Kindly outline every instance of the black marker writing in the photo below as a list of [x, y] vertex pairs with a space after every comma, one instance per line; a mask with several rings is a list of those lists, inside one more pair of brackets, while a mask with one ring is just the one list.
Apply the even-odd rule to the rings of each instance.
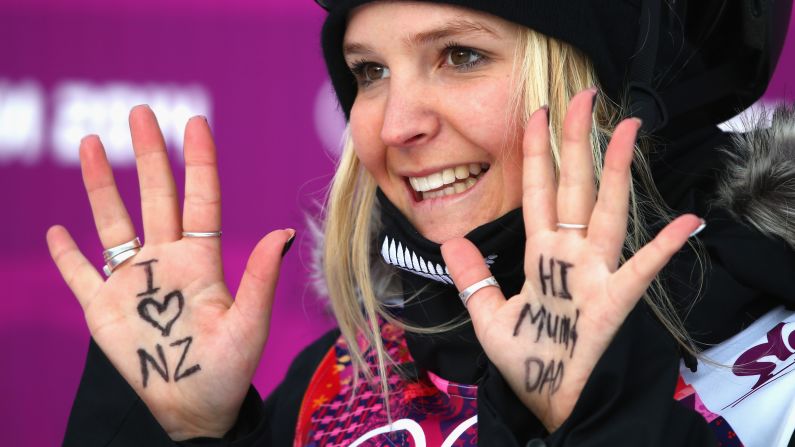
[[542, 291], [543, 295], [547, 295], [547, 281], [549, 281], [550, 294], [554, 297], [556, 293], [555, 289], [554, 272], [554, 258], [549, 258], [549, 273], [545, 273], [544, 268], [544, 257], [545, 256], [541, 255], [539, 261], [539, 276], [541, 281]]
[[169, 382], [169, 377], [168, 368], [163, 349], [158, 343], [155, 348], [160, 361], [160, 365], [156, 359], [143, 349], [138, 349], [138, 353], [140, 361], [143, 380], [143, 386], [147, 387], [149, 376], [149, 370], [147, 365], [151, 365], [162, 378], [165, 382]]
[[[150, 375], [149, 369], [150, 365], [160, 377], [166, 382], [170, 382], [168, 363], [163, 348], [160, 344], [156, 344], [155, 348], [158, 359], [148, 353], [145, 349], [138, 349], [138, 353], [140, 362], [143, 381], [143, 386], [147, 387]], [[201, 370], [201, 366], [197, 363], [183, 371], [183, 365], [194, 337], [190, 336], [171, 343], [169, 346], [174, 347], [178, 347], [184, 345], [180, 358], [174, 371], [173, 380], [176, 382]]]
[[[165, 337], [169, 336], [172, 326], [181, 315], [184, 307], [184, 298], [179, 290], [167, 294], [162, 304], [153, 298], [147, 298], [140, 301], [137, 309], [140, 317], [162, 332], [160, 333]], [[156, 310], [156, 314], [152, 313]]]
[[[538, 312], [535, 314], [532, 313], [532, 306], [528, 303], [523, 306], [514, 329], [513, 336], [515, 337], [519, 335], [521, 324], [525, 318], [529, 316], [531, 325], [535, 325], [539, 319], [543, 318], [546, 313], [546, 308], [542, 305]], [[540, 337], [541, 329], [539, 329], [539, 334], [536, 340], [537, 342]]]
[[[165, 295], [162, 303], [156, 299], [155, 294], [161, 289], [154, 286], [154, 278], [153, 265], [158, 259], [151, 259], [134, 265], [143, 267], [146, 274], [147, 286], [145, 291], [136, 295], [144, 298], [137, 304], [137, 310], [140, 317], [152, 326], [160, 331], [162, 337], [168, 337], [174, 324], [182, 314], [185, 304], [185, 300], [180, 290], [175, 290]], [[169, 370], [163, 347], [156, 343], [155, 348], [158, 359], [143, 349], [138, 349], [138, 353], [144, 388], [148, 385], [151, 367], [165, 382], [169, 382]], [[168, 344], [176, 348], [183, 346], [181, 354], [173, 375], [174, 383], [201, 370], [201, 366], [197, 364], [183, 370], [183, 366], [193, 340], [192, 335]]]
[[183, 350], [179, 361], [175, 370], [174, 377], [175, 382], [194, 373], [199, 371], [202, 368], [197, 364], [192, 366], [183, 372], [180, 372], [193, 339], [192, 336], [190, 336], [174, 342], [169, 345], [173, 347], [181, 345], [182, 344], [186, 344]]
[[568, 351], [570, 348], [569, 357], [572, 358], [578, 337], [577, 326], [579, 315], [579, 309], [575, 309], [575, 315], [574, 319], [565, 315], [562, 316], [551, 312], [544, 306], [540, 305], [534, 314], [532, 305], [528, 303], [523, 306], [513, 332], [514, 337], [519, 336], [523, 322], [529, 319], [529, 324], [536, 327], [536, 333], [535, 342], [539, 342], [543, 334], [555, 343], [564, 345]]
[[528, 393], [535, 392], [542, 393], [546, 386], [550, 395], [555, 393], [559, 388], [562, 382], [564, 373], [564, 365], [562, 361], [551, 360], [547, 363], [536, 357], [528, 357], [525, 362], [525, 389]]
[[140, 262], [133, 265], [137, 266], [141, 266], [145, 269], [147, 280], [147, 290], [143, 292], [137, 294], [137, 296], [146, 296], [155, 294], [159, 289], [154, 287], [153, 273], [152, 264], [158, 262], [157, 259], [151, 259], [151, 260]]
[[558, 297], [571, 300], [572, 296], [568, 290], [567, 277], [567, 273], [568, 269], [573, 267], [573, 264], [567, 262], [561, 261], [557, 261], [560, 268], [561, 287], [562, 287], [561, 291], [559, 292]]
[[[567, 274], [569, 269], [575, 266], [571, 263], [551, 258], [548, 259], [548, 270], [545, 269], [544, 255], [541, 255], [539, 259], [539, 277], [543, 294], [571, 300], [572, 296], [569, 291], [567, 281]], [[559, 271], [558, 275], [560, 283], [560, 291], [556, 286], [555, 276], [556, 264]]]

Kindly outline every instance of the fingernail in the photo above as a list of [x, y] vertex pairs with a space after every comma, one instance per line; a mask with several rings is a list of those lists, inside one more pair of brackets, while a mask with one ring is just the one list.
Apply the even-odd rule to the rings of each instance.
[[87, 134], [89, 135], [85, 135], [80, 141], [80, 144], [83, 144], [87, 139], [91, 138], [95, 138], [99, 139], [99, 136], [95, 134]]
[[641, 118], [635, 117], [630, 118], [638, 123], [638, 128], [641, 128], [643, 124], [643, 120]]
[[689, 236], [690, 238], [694, 237], [704, 230], [706, 228], [707, 224], [705, 220], [701, 219], [702, 224], [698, 226]]
[[549, 106], [545, 104], [539, 108], [544, 111], [544, 113], [548, 119], [549, 115]]
[[599, 94], [598, 90], [595, 86], [590, 88], [593, 90], [592, 105], [592, 112], [595, 111], [596, 104]]
[[284, 245], [281, 255], [283, 257], [284, 257], [291, 247], [295, 239], [295, 230], [291, 229], [287, 230], [291, 232], [291, 234], [289, 238]]

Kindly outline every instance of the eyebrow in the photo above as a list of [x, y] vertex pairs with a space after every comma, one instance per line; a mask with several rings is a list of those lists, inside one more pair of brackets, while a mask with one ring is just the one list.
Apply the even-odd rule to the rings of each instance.
[[[459, 19], [447, 23], [442, 27], [422, 32], [408, 36], [404, 39], [404, 43], [409, 46], [422, 46], [455, 36], [459, 36], [463, 34], [471, 34], [480, 33], [498, 37], [498, 34], [491, 28], [481, 23], [469, 20]], [[352, 42], [343, 45], [343, 52], [345, 56], [360, 54], [361, 55], [371, 55], [376, 53], [374, 49], [365, 44]]]

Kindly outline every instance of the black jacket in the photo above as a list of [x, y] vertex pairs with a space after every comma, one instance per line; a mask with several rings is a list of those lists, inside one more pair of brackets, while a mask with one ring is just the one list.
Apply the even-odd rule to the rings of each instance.
[[[780, 185], [795, 181], [795, 143], [775, 129], [792, 129], [795, 124], [792, 111], [779, 111], [772, 131], [756, 131], [731, 141], [729, 135], [710, 128], [689, 135], [661, 151], [665, 156], [654, 159], [654, 177], [667, 203], [678, 213], [693, 212], [705, 218], [709, 226], [699, 237], [711, 259], [701, 295], [684, 323], [696, 340], [705, 344], [721, 342], [779, 303], [795, 309], [795, 229], [775, 222], [787, 223], [788, 214], [782, 204], [795, 202]], [[680, 349], [642, 301], [629, 315], [594, 370], [568, 420], [551, 435], [517, 399], [493, 365], [488, 365], [478, 390], [478, 428], [480, 445], [498, 446], [538, 445], [561, 446], [693, 446], [716, 445], [715, 439], [702, 417], [672, 399], [679, 371]], [[64, 446], [174, 446], [134, 392], [92, 341], [78, 394], [69, 420]], [[305, 349], [293, 362], [284, 380], [263, 403], [253, 387], [246, 398], [235, 426], [223, 440], [195, 439], [180, 445], [291, 446], [303, 394], [319, 362], [340, 334], [334, 329]], [[685, 249], [672, 261], [663, 278], [677, 302], [685, 308], [693, 301], [697, 288], [691, 276], [695, 253]], [[721, 155], [716, 148], [732, 148], [733, 156]], [[773, 213], [774, 219], [764, 219], [756, 213]], [[766, 161], [769, 170], [759, 169], [760, 161]], [[758, 188], [760, 178], [766, 181], [767, 188]]]

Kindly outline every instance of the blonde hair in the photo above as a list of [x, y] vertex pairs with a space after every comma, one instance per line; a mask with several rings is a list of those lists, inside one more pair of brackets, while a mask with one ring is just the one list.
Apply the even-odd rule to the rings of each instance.
[[[389, 392], [386, 375], [387, 367], [395, 364], [384, 349], [378, 320], [383, 319], [404, 329], [425, 332], [441, 332], [458, 324], [453, 324], [440, 328], [415, 328], [396, 320], [389, 312], [383, 296], [376, 296], [376, 267], [377, 247], [373, 247], [377, 221], [374, 180], [358, 161], [350, 135], [346, 135], [342, 154], [329, 191], [324, 219], [325, 246], [323, 253], [323, 268], [332, 309], [342, 334], [348, 344], [356, 381], [362, 373], [367, 382], [375, 384], [375, 375], [385, 396]], [[572, 46], [526, 28], [519, 28], [516, 64], [515, 94], [512, 110], [508, 111], [518, 123], [526, 123], [531, 113], [546, 103], [550, 110], [551, 149], [557, 172], [563, 119], [570, 99], [579, 91], [597, 84], [595, 72], [588, 58]], [[642, 222], [645, 214], [669, 220], [669, 214], [653, 184], [644, 152], [647, 142], [639, 140], [636, 149], [628, 231], [624, 247], [624, 253], [634, 253], [650, 239]], [[592, 139], [596, 182], [600, 180], [604, 149], [611, 136], [611, 130], [620, 119], [622, 108], [600, 94], [595, 107]], [[659, 281], [655, 280], [644, 297], [658, 318], [682, 347], [695, 354], [693, 345], [674, 306]], [[372, 371], [367, 364], [356, 338], [361, 337], [374, 351], [378, 370]], [[641, 197], [640, 190], [648, 193]]]

